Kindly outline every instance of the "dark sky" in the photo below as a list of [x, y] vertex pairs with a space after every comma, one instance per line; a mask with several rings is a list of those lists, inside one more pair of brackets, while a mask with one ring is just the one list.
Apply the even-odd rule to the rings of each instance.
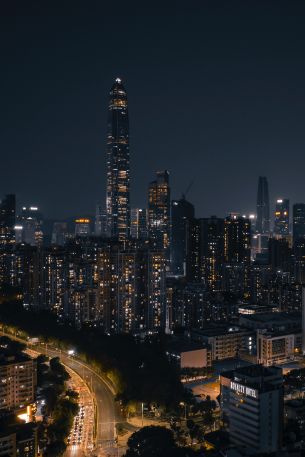
[[260, 174], [268, 176], [272, 199], [281, 196], [290, 198], [292, 202], [305, 200], [305, 2], [300, 0], [272, 1], [265, 0], [223, 1], [119, 1], [15, 1], [1, 2], [0, 33], [0, 148], [1, 152], [0, 195], [11, 192], [17, 193], [19, 204], [38, 204], [46, 217], [58, 218], [94, 213], [95, 203], [105, 199], [105, 141], [108, 93], [115, 76], [121, 76], [128, 92], [130, 121], [132, 206], [146, 206], [147, 185], [157, 169], [169, 169], [173, 196], [177, 199], [193, 179], [194, 184], [187, 198], [195, 204], [197, 216], [222, 215], [229, 211], [249, 211], [255, 208], [257, 178]]

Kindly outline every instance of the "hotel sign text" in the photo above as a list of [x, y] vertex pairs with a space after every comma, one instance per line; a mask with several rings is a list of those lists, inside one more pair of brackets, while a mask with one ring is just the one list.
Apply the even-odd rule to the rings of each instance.
[[231, 381], [230, 386], [231, 389], [239, 393], [255, 398], [257, 398], [257, 390], [254, 389], [240, 384], [235, 382]]

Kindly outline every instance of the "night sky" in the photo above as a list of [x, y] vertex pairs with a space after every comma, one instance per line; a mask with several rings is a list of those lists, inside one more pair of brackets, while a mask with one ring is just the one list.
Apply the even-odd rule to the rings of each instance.
[[132, 206], [145, 206], [147, 201], [147, 185], [154, 177], [154, 170], [167, 168], [170, 172], [173, 199], [178, 198], [193, 179], [194, 184], [187, 197], [195, 204], [197, 216], [224, 215], [229, 211], [254, 211], [258, 175], [267, 175], [272, 200], [280, 196], [290, 198], [291, 202], [305, 202], [305, 1], [204, 1], [90, 1], [13, 1], [1, 2], [0, 33], [0, 114], [0, 195], [16, 192], [19, 204], [38, 204], [46, 218], [63, 218], [74, 215], [94, 214], [96, 202], [105, 202], [105, 147], [108, 93], [115, 77], [121, 76], [129, 96]]

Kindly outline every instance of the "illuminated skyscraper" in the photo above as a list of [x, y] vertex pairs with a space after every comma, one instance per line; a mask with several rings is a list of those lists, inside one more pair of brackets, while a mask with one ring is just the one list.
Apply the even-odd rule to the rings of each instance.
[[269, 197], [268, 182], [266, 177], [260, 176], [258, 182], [257, 205], [257, 210], [256, 231], [262, 234], [270, 232], [270, 218], [269, 201]]
[[129, 125], [128, 114], [127, 95], [121, 79], [117, 78], [111, 89], [109, 98], [108, 117], [107, 150], [107, 179], [106, 202], [108, 233], [110, 236], [117, 237], [121, 240], [125, 240], [129, 236], [130, 224], [130, 178], [129, 149]]
[[166, 257], [169, 261], [170, 231], [170, 197], [169, 176], [169, 172], [167, 170], [156, 172], [157, 178], [156, 180], [151, 182], [149, 186], [148, 207], [149, 236], [152, 241], [155, 248], [159, 250], [164, 250], [166, 254]]
[[285, 235], [283, 236], [289, 235], [289, 199], [278, 199], [276, 202], [275, 214], [274, 225], [274, 233], [278, 235]]

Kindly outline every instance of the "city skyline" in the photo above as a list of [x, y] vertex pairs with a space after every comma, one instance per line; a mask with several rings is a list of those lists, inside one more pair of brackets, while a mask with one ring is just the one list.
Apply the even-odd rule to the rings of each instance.
[[305, 185], [303, 174], [305, 166], [305, 59], [305, 2], [266, 0], [262, 2], [201, 2], [197, 0], [158, 2], [45, 2], [16, 0], [5, 5], [0, 15], [0, 94], [2, 105], [0, 112], [0, 326], [0, 455], [35, 457], [91, 456], [102, 457], [262, 457], [302, 457], [305, 452]]
[[[304, 65], [299, 58], [304, 42], [302, 18], [304, 6], [293, 1], [289, 16], [281, 2], [276, 5], [268, 4], [249, 7], [191, 5], [184, 9], [178, 5], [172, 9], [168, 6], [162, 10], [163, 16], [134, 10], [123, 6], [119, 16], [117, 37], [105, 47], [105, 36], [111, 36], [112, 11], [107, 7], [84, 11], [76, 6], [70, 22], [67, 9], [63, 8], [61, 19], [43, 6], [29, 11], [8, 6], [1, 29], [5, 70], [1, 75], [4, 110], [1, 119], [1, 149], [5, 152], [1, 176], [2, 193], [16, 192], [19, 202], [40, 206], [44, 214], [57, 219], [84, 213], [94, 214], [95, 205], [104, 201], [106, 147], [105, 143], [108, 88], [116, 77], [121, 77], [129, 94], [131, 134], [131, 207], [146, 207], [147, 186], [154, 171], [167, 169], [171, 172], [172, 197], [178, 199], [193, 179], [194, 185], [188, 196], [199, 216], [222, 215], [230, 211], [253, 212], [256, 204], [256, 182], [259, 175], [268, 176], [271, 207], [278, 197], [289, 198], [291, 202], [303, 202], [302, 173], [304, 143], [302, 129], [304, 121]], [[84, 30], [87, 41], [83, 41], [77, 32], [80, 24]], [[13, 169], [15, 162], [21, 167], [12, 175], [5, 170]], [[25, 54], [16, 45], [16, 40], [24, 42]], [[126, 17], [131, 33], [124, 35]], [[57, 39], [52, 40], [55, 20]], [[18, 24], [16, 35], [12, 35], [13, 25]], [[40, 41], [35, 41], [38, 32]]]

